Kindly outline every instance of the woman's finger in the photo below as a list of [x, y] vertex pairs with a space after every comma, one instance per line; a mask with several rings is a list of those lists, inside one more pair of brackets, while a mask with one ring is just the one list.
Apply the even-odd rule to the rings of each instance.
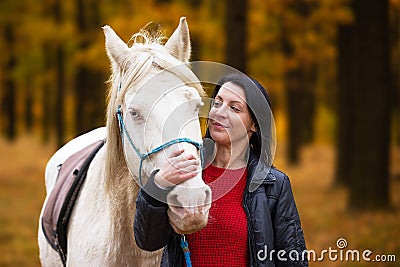
[[180, 175], [180, 180], [178, 184], [186, 181], [187, 180], [188, 180], [196, 176], [198, 174], [195, 172], [191, 172], [184, 174]]
[[198, 169], [198, 166], [194, 165], [190, 165], [190, 166], [185, 167], [187, 168], [182, 169], [185, 173], [192, 172], [193, 172], [197, 173]]
[[168, 158], [174, 158], [179, 156], [182, 155], [185, 150], [183, 149], [177, 149], [179, 150], [174, 150], [171, 152], [170, 153], [168, 156]]
[[180, 169], [181, 168], [185, 168], [189, 166], [193, 166], [192, 165], [197, 167], [199, 164], [198, 160], [194, 159], [190, 159], [192, 160], [186, 160], [180, 161], [176, 163], [176, 168]]

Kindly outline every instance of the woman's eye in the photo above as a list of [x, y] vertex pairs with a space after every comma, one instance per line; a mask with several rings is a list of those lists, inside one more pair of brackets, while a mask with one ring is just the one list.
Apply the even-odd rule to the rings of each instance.
[[217, 108], [222, 106], [222, 102], [217, 100], [215, 100], [213, 104], [213, 107]]
[[233, 106], [230, 107], [232, 111], [236, 112], [240, 112], [242, 110], [240, 108]]

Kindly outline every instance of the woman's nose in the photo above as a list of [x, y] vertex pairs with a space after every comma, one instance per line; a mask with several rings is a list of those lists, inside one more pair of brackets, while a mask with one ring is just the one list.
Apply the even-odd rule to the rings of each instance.
[[215, 109], [215, 113], [213, 113], [217, 116], [224, 118], [227, 116], [227, 106], [224, 104], [223, 103], [220, 107], [216, 108]]

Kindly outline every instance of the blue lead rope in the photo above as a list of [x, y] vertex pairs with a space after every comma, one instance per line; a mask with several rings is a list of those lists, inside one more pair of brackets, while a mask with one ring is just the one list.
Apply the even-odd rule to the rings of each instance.
[[186, 240], [185, 235], [182, 235], [180, 244], [183, 251], [185, 257], [186, 265], [188, 267], [192, 267], [191, 259], [190, 258], [190, 254], [191, 254], [188, 246], [188, 242]]

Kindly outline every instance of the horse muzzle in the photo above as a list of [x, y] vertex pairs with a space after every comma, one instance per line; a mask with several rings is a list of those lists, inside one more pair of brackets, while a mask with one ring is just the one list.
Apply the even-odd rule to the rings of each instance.
[[211, 206], [211, 190], [208, 185], [203, 184], [202, 186], [197, 188], [189, 187], [177, 186], [171, 191], [167, 197], [167, 202], [169, 206], [168, 213], [170, 223], [175, 231], [180, 234], [189, 234], [200, 230], [207, 225], [209, 210]]

